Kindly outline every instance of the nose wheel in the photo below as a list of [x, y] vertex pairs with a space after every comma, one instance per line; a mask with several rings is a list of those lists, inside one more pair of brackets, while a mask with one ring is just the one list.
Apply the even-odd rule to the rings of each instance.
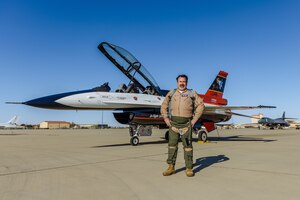
[[130, 140], [130, 144], [133, 146], [137, 146], [139, 143], [138, 130], [138, 126], [134, 125], [131, 125], [129, 128], [129, 133], [131, 137]]
[[139, 144], [139, 138], [137, 136], [133, 136], [130, 140], [131, 145], [136, 146]]

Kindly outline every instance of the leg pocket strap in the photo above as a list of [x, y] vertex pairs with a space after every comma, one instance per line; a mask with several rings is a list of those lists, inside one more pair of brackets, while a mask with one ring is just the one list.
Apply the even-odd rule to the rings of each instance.
[[188, 152], [192, 151], [194, 149], [192, 148], [184, 148], [185, 151]]

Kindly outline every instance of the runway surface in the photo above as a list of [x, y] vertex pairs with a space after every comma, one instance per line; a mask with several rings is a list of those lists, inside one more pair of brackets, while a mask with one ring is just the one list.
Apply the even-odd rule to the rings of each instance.
[[185, 173], [182, 144], [179, 145], [179, 151], [176, 168], [178, 173], [169, 177], [163, 177], [162, 172], [166, 169], [167, 143], [163, 140], [164, 130], [155, 130], [152, 137], [141, 137], [139, 146], [134, 147], [129, 144], [129, 135], [127, 129], [107, 129], [103, 130], [0, 130], [0, 200], [51, 200], [130, 199], [205, 199], [209, 200], [220, 199], [236, 200], [271, 199], [299, 199], [300, 193], [300, 130], [259, 130], [253, 129], [219, 130], [219, 136], [216, 131], [210, 134], [209, 142], [204, 144], [194, 143], [194, 165], [195, 177], [190, 178], [186, 177]]

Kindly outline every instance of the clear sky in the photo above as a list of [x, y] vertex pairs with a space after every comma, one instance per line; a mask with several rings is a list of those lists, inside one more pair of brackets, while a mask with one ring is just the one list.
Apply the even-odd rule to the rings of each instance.
[[[270, 117], [280, 117], [285, 110], [288, 117], [300, 117], [299, 107], [300, 41], [300, 0], [205, 0], [165, 1], [161, 0], [137, 1], [95, 1], [19, 0], [0, 0], [0, 64], [1, 68], [0, 89], [0, 122], [5, 122], [15, 115], [21, 116], [20, 123], [39, 123], [45, 120], [63, 120], [78, 123], [102, 123], [102, 111], [60, 111], [41, 109], [20, 105], [7, 105], [6, 101], [26, 101], [39, 97], [53, 94], [92, 88], [105, 82], [109, 82], [113, 90], [122, 82], [129, 83], [124, 75], [115, 68], [97, 48], [100, 42], [105, 41], [118, 45], [130, 51], [149, 70], [162, 89], [176, 88], [175, 76], [185, 72], [190, 78], [189, 87], [194, 89], [199, 93], [205, 93], [218, 71], [223, 69], [229, 73], [224, 95], [229, 101], [229, 105], [275, 105], [278, 109], [244, 111], [243, 114], [253, 114], [261, 112]], [[103, 123], [116, 124], [111, 112], [105, 111]], [[228, 122], [248, 122], [250, 119], [234, 118]]]

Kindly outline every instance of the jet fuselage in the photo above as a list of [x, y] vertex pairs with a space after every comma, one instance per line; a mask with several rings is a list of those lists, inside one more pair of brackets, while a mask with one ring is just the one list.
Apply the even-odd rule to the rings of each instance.
[[[119, 123], [126, 124], [134, 123], [148, 125], [157, 125], [164, 126], [165, 124], [160, 112], [160, 107], [165, 97], [146, 94], [129, 93], [107, 92], [98, 92], [91, 90], [85, 90], [83, 91], [71, 92], [47, 96], [31, 100], [23, 103], [23, 104], [35, 107], [41, 108], [65, 110], [119, 110], [125, 111], [120, 113], [118, 112], [114, 113], [115, 118]], [[201, 118], [202, 122], [208, 121], [216, 123], [229, 120], [232, 116], [222, 110], [217, 112], [214, 110], [205, 109], [202, 117]], [[207, 108], [212, 107], [219, 103], [217, 99], [216, 99], [209, 103], [205, 103], [205, 95], [200, 95], [204, 100], [205, 107]], [[227, 99], [222, 99], [222, 101], [227, 103]], [[210, 97], [208, 99], [213, 100]]]

